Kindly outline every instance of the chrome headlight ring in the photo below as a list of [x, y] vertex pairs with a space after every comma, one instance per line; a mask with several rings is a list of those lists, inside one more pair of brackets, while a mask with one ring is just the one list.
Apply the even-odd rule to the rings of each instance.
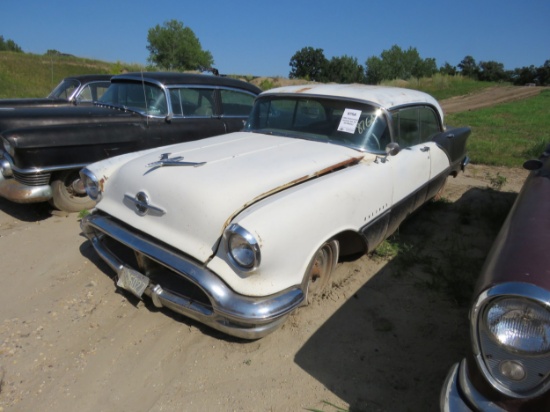
[[85, 168], [80, 171], [80, 176], [87, 194], [91, 199], [97, 202], [101, 201], [102, 193], [102, 185], [93, 172], [86, 168]]
[[261, 255], [260, 246], [256, 238], [249, 232], [238, 224], [232, 224], [225, 230], [224, 234], [225, 248], [230, 262], [235, 268], [242, 272], [251, 272], [258, 268], [261, 262]]
[[2, 146], [4, 151], [12, 157], [14, 157], [14, 153], [15, 153], [13, 146], [10, 143], [6, 138], [2, 137], [0, 139], [2, 142]]
[[515, 398], [536, 397], [550, 388], [550, 292], [532, 284], [517, 282], [512, 282], [494, 286], [481, 294], [472, 308], [471, 323], [474, 354], [478, 366], [487, 380], [495, 389], [508, 396]]

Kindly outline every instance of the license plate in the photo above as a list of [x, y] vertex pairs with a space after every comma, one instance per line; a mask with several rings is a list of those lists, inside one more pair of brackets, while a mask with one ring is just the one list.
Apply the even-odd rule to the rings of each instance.
[[118, 276], [117, 286], [129, 291], [135, 295], [140, 299], [149, 283], [149, 278], [138, 272], [132, 269], [124, 266]]

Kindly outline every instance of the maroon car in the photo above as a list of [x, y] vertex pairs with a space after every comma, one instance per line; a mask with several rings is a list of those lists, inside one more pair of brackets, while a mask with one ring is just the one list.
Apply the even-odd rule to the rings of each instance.
[[470, 312], [471, 338], [471, 349], [466, 359], [453, 366], [445, 382], [441, 395], [441, 410], [449, 411], [550, 411], [550, 144], [538, 160], [527, 161], [523, 166], [531, 171], [490, 251], [475, 289], [474, 300]]

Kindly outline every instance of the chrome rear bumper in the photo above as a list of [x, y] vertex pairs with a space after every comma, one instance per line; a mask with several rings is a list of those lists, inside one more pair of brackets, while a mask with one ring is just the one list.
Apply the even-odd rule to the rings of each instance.
[[198, 286], [211, 303], [208, 305], [164, 289], [161, 281], [156, 284], [150, 283], [144, 293], [150, 296], [156, 307], [165, 307], [230, 335], [247, 339], [256, 339], [265, 336], [280, 326], [292, 310], [298, 307], [304, 299], [304, 295], [298, 285], [274, 295], [263, 297], [252, 297], [240, 295], [231, 290], [218, 276], [203, 265], [168, 248], [141, 234], [135, 232], [106, 215], [92, 214], [82, 219], [81, 228], [84, 234], [90, 241], [101, 258], [119, 275], [125, 267], [130, 267], [112, 252], [106, 244], [105, 239], [110, 238], [163, 266], [184, 280]]

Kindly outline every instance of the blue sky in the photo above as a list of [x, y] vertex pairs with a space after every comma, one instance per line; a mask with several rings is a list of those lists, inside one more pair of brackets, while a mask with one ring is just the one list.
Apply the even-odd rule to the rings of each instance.
[[220, 73], [287, 77], [290, 69], [289, 62], [295, 52], [307, 46], [323, 49], [327, 58], [346, 55], [357, 58], [363, 66], [368, 57], [375, 56], [397, 44], [403, 49], [416, 48], [422, 58], [435, 58], [438, 67], [447, 62], [456, 66], [467, 55], [473, 56], [476, 62], [493, 60], [504, 64], [505, 70], [532, 65], [541, 67], [550, 57], [550, 0], [511, 0], [413, 1], [395, 0], [391, 1], [351, 0], [336, 1], [314, 0], [202, 0], [155, 0], [109, 0], [0, 0], [0, 36], [13, 40], [26, 52], [40, 54], [52, 49], [82, 57], [114, 62], [147, 64], [147, 30], [175, 18], [194, 31], [204, 49], [211, 52]]

